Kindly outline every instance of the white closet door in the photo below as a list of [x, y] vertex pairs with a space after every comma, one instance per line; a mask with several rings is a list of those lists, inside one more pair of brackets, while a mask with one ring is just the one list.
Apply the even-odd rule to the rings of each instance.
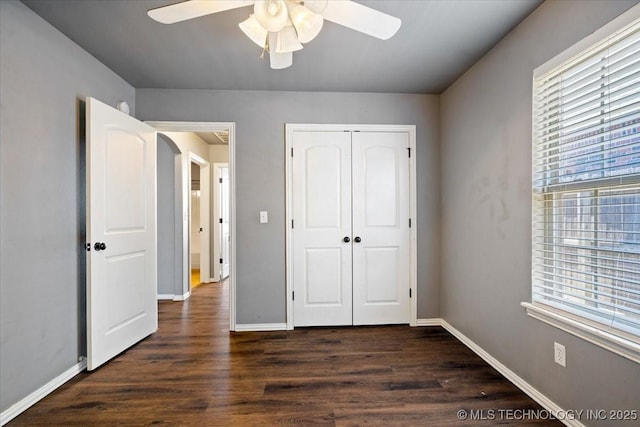
[[295, 132], [292, 145], [294, 151], [292, 163], [293, 185], [293, 215], [294, 221], [293, 244], [294, 322], [295, 326], [352, 325], [352, 297], [351, 208], [351, 137], [349, 132]]
[[409, 175], [408, 134], [403, 132], [354, 132], [352, 136], [353, 222], [353, 325], [410, 323], [410, 254], [409, 205]]

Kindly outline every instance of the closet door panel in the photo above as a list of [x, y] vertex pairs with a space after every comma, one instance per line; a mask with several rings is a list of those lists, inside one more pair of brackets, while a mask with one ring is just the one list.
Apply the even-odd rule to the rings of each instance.
[[[294, 220], [293, 243], [294, 322], [294, 326], [340, 325], [352, 325], [352, 257], [350, 240], [351, 236], [351, 147], [350, 134], [342, 132], [295, 132], [293, 142], [292, 178], [293, 190], [293, 216]], [[347, 236], [350, 242], [344, 241]]]
[[353, 269], [353, 323], [357, 325], [409, 323], [410, 319], [409, 286], [410, 252], [409, 214], [409, 178], [408, 135], [403, 132], [353, 132], [352, 137], [352, 175]]

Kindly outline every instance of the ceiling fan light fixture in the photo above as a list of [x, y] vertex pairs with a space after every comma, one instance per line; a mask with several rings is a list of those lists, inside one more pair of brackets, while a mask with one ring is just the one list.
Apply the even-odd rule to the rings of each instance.
[[[280, 53], [276, 52], [276, 49], [269, 49], [269, 53], [270, 67], [273, 69], [282, 69], [287, 68], [291, 66], [293, 62], [293, 52], [286, 52]], [[278, 34], [270, 31], [268, 40], [269, 46], [277, 46], [277, 42]]]
[[260, 47], [263, 48], [265, 47], [268, 34], [268, 31], [263, 28], [260, 24], [253, 13], [249, 18], [239, 24], [240, 29], [244, 32], [245, 35]]
[[303, 43], [307, 43], [314, 39], [318, 35], [322, 28], [324, 22], [322, 15], [313, 12], [303, 5], [296, 5], [290, 12], [291, 20], [297, 32], [299, 42]]
[[295, 28], [292, 26], [287, 26], [277, 33], [275, 49], [276, 53], [281, 53], [294, 52], [302, 49], [303, 47], [299, 41], [296, 32]]
[[288, 10], [284, 0], [255, 0], [254, 13], [257, 20], [263, 28], [270, 32], [277, 32], [281, 30], [286, 26], [288, 19]]
[[320, 14], [325, 10], [328, 4], [328, 0], [304, 0], [304, 6], [306, 7], [313, 12]]
[[290, 67], [293, 63], [293, 52], [286, 53], [282, 53], [270, 52], [270, 65], [271, 69], [282, 69]]

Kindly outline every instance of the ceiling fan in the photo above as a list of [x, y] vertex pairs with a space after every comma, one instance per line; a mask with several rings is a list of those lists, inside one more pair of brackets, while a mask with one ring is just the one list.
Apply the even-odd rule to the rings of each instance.
[[182, 2], [149, 10], [148, 14], [152, 19], [165, 24], [171, 24], [211, 14], [253, 5], [253, 12], [248, 19], [239, 24], [240, 29], [255, 43], [268, 53], [271, 69], [282, 69], [291, 66], [293, 62], [293, 52], [303, 48], [302, 44], [308, 43], [317, 36], [326, 20], [383, 40], [391, 38], [399, 29], [401, 25], [400, 19], [350, 0], [187, 0]]

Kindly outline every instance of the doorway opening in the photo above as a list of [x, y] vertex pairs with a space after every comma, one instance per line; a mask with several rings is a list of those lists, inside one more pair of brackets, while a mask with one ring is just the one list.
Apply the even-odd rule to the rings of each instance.
[[[207, 150], [205, 145], [201, 143], [197, 134], [186, 132], [168, 132], [164, 135], [168, 135], [181, 146], [183, 151], [188, 151], [188, 162], [186, 166], [188, 177], [185, 183], [187, 188], [186, 195], [188, 242], [188, 263], [186, 267], [188, 274], [188, 288], [187, 297], [191, 296], [191, 291], [202, 283], [211, 283], [210, 274], [210, 257], [211, 251], [209, 234], [211, 227], [210, 209], [211, 191], [211, 176]], [[202, 144], [199, 148], [198, 143]]]
[[235, 147], [235, 123], [199, 122], [146, 122], [152, 126], [165, 138], [171, 139], [179, 149], [175, 164], [175, 187], [181, 192], [175, 196], [176, 214], [174, 218], [176, 228], [182, 230], [181, 237], [176, 236], [176, 241], [181, 240], [183, 244], [174, 259], [181, 259], [181, 278], [178, 291], [173, 295], [173, 300], [183, 300], [189, 298], [192, 290], [198, 286], [209, 284], [219, 286], [228, 286], [229, 304], [230, 330], [235, 330], [235, 284], [234, 280], [235, 238], [234, 216], [235, 212], [234, 173], [233, 163]]
[[189, 245], [190, 259], [190, 291], [203, 283], [201, 272], [201, 235], [204, 229], [201, 223], [201, 206], [200, 165], [192, 161], [190, 164], [191, 173], [190, 188], [190, 212], [189, 216], [190, 224], [190, 241]]

